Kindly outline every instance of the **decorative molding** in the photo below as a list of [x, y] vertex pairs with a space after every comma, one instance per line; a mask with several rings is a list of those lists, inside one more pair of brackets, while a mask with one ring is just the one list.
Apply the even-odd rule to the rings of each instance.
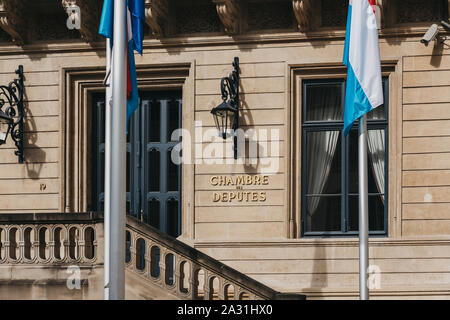
[[235, 0], [212, 0], [216, 5], [217, 14], [225, 29], [225, 32], [230, 35], [238, 34], [240, 31], [240, 15], [239, 17], [240, 8], [239, 1]]
[[150, 27], [154, 36], [159, 39], [164, 37], [166, 35], [169, 16], [169, 7], [168, 0], [145, 0], [145, 16], [147, 25]]
[[4, 0], [0, 0], [0, 27], [7, 33], [11, 36], [13, 42], [17, 45], [23, 45], [26, 41], [26, 21], [24, 12], [25, 6], [24, 1]]
[[[90, 159], [91, 141], [90, 131], [92, 127], [91, 120], [92, 93], [104, 90], [103, 80], [105, 75], [104, 67], [97, 66], [95, 67], [67, 67], [62, 69], [62, 74], [64, 86], [61, 105], [64, 106], [61, 117], [62, 137], [62, 147], [60, 153], [60, 163], [64, 164], [60, 167], [61, 185], [60, 211], [67, 213], [88, 211], [91, 201], [91, 163]], [[194, 132], [194, 98], [195, 94], [194, 77], [192, 70], [196, 62], [191, 62], [143, 65], [136, 66], [139, 90], [154, 90], [181, 89], [183, 96], [182, 116], [183, 120], [183, 129]], [[187, 239], [194, 239], [194, 164], [187, 164], [182, 165], [182, 228], [183, 236]], [[194, 154], [195, 144], [183, 146], [184, 150], [190, 149], [190, 153]]]
[[[289, 207], [286, 216], [288, 222], [287, 237], [291, 239], [301, 238], [302, 243], [315, 242], [302, 236], [301, 182], [300, 184], [302, 171], [301, 161], [292, 156], [298, 153], [301, 148], [301, 117], [302, 103], [301, 99], [295, 99], [290, 104], [286, 110], [286, 117], [289, 131], [288, 140], [289, 150], [286, 156], [290, 159], [288, 167], [286, 182], [288, 186], [287, 202]], [[346, 72], [345, 66], [341, 63], [325, 63], [299, 64], [288, 63], [290, 79], [292, 86], [291, 91], [293, 95], [301, 96], [301, 84], [303, 80], [323, 78], [323, 79], [341, 77], [345, 76]], [[396, 201], [395, 197], [389, 197], [388, 202], [388, 236], [394, 238], [398, 235], [393, 228], [394, 213], [399, 205]], [[381, 68], [383, 76], [398, 75], [397, 60], [386, 61], [386, 60], [381, 62]], [[388, 168], [399, 170], [397, 163], [397, 153], [389, 151]], [[389, 105], [395, 105], [395, 90], [398, 86], [398, 82], [391, 78], [389, 84], [393, 87], [393, 92], [389, 97]], [[400, 187], [394, 179], [388, 179], [388, 186], [389, 190], [395, 190]], [[393, 112], [391, 112], [388, 119], [390, 124], [397, 124], [397, 118]], [[331, 241], [333, 247], [336, 239]], [[195, 245], [197, 248], [198, 244], [196, 241]]]
[[[84, 0], [62, 0], [61, 2], [64, 9], [67, 13], [69, 18], [73, 17], [74, 20], [79, 19], [80, 26], [79, 31], [81, 35], [81, 38], [87, 42], [95, 41], [98, 37], [98, 29], [99, 7], [98, 5], [93, 5], [92, 1]], [[72, 7], [78, 7], [79, 11], [75, 10], [71, 10]]]
[[311, 28], [312, 8], [311, 4], [311, 0], [292, 0], [292, 4], [295, 16], [298, 24], [298, 28], [301, 32], [305, 32], [310, 30]]

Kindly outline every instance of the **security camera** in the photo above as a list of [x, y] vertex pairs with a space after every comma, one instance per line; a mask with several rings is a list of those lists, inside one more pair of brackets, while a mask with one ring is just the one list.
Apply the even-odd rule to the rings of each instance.
[[428, 46], [429, 42], [433, 41], [438, 39], [439, 29], [437, 24], [433, 24], [428, 30], [425, 34], [421, 40], [421, 43], [425, 44], [425, 46]]
[[442, 20], [441, 23], [441, 24], [444, 28], [446, 31], [450, 31], [450, 23], [447, 21]]

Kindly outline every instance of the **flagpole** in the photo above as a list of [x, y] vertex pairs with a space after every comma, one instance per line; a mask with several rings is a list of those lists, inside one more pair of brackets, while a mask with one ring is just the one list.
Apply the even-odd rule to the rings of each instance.
[[109, 277], [110, 263], [110, 213], [110, 199], [111, 201], [110, 192], [111, 166], [110, 167], [111, 155], [111, 111], [110, 100], [112, 88], [111, 74], [108, 75], [111, 69], [111, 43], [109, 37], [106, 40], [106, 69], [107, 77], [109, 77], [108, 85], [106, 86], [105, 101], [104, 109], [105, 107], [105, 167], [104, 190], [104, 299], [109, 301], [109, 289], [110, 281]]
[[127, 59], [126, 44], [126, 0], [116, 0], [114, 3], [114, 22], [113, 53], [114, 57], [112, 78], [113, 102], [111, 128], [115, 128], [111, 132], [111, 184], [110, 188], [111, 192], [110, 223], [110, 242], [111, 246], [110, 257], [110, 299], [115, 300], [123, 300], [125, 297], [125, 241], [126, 181], [126, 108], [127, 104], [126, 97], [126, 63]]
[[368, 184], [367, 161], [367, 119], [366, 114], [359, 119], [358, 155], [359, 187], [359, 272], [360, 294], [360, 300], [369, 300], [369, 290], [367, 284], [367, 273], [369, 261], [368, 256], [368, 198]]

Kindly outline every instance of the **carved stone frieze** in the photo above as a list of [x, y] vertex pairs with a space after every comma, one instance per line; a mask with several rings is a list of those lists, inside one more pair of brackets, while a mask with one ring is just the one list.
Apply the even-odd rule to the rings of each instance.
[[296, 19], [298, 24], [298, 28], [301, 32], [305, 32], [310, 30], [311, 26], [312, 8], [311, 4], [311, 0], [292, 0], [292, 4]]
[[99, 6], [95, 4], [88, 0], [62, 0], [62, 6], [67, 11], [68, 17], [72, 19], [74, 27], [79, 30], [82, 39], [88, 42], [93, 41], [97, 39], [98, 30], [99, 12]]
[[5, 32], [9, 34], [15, 44], [20, 45], [24, 44], [26, 41], [26, 22], [25, 15], [24, 11], [25, 7], [24, 1], [4, 0], [0, 0], [0, 26]]
[[240, 17], [239, 15], [240, 9], [238, 0], [212, 0], [216, 4], [216, 8], [219, 18], [223, 25], [226, 33], [230, 35], [237, 34], [240, 32]]
[[169, 8], [168, 10], [169, 5], [168, 0], [145, 0], [145, 16], [147, 25], [151, 28], [153, 35], [157, 38], [161, 38], [165, 36], [167, 32], [168, 21], [169, 17]]

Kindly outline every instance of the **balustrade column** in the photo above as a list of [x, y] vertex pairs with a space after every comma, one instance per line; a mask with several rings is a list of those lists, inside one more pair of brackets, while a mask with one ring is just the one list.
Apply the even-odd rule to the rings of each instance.
[[80, 261], [82, 261], [86, 259], [86, 252], [85, 248], [86, 244], [85, 234], [85, 230], [84, 225], [82, 228], [78, 229], [79, 231], [79, 236], [78, 245], [77, 245], [79, 248], [79, 255], [78, 257]]
[[32, 232], [31, 230], [32, 238], [30, 234], [30, 238], [31, 246], [30, 251], [31, 257], [33, 260], [34, 261], [38, 260], [39, 248], [38, 234], [36, 226], [32, 226]]
[[217, 277], [219, 281], [218, 292], [218, 299], [221, 300], [225, 300], [225, 283], [226, 283], [223, 278], [219, 277]]
[[25, 230], [24, 226], [19, 226], [16, 230], [16, 238], [17, 248], [16, 252], [18, 252], [17, 260], [20, 261], [23, 259], [24, 259], [24, 251], [25, 243], [24, 236], [25, 238], [24, 231]]
[[211, 293], [210, 278], [211, 274], [206, 270], [205, 269], [204, 278], [204, 300], [212, 300]]
[[183, 282], [182, 276], [181, 278], [182, 269], [181, 271], [183, 260], [180, 255], [175, 254], [173, 255], [174, 259], [174, 279], [173, 284], [177, 293], [182, 295], [181, 288], [183, 285], [182, 280]]
[[192, 261], [190, 264], [190, 289], [191, 287], [190, 293], [191, 299], [194, 300], [198, 299], [198, 291], [199, 281], [198, 279], [199, 275], [200, 267], [195, 264]]
[[69, 256], [70, 248], [70, 243], [69, 238], [70, 240], [69, 229], [70, 231], [69, 227], [65, 226], [64, 231], [64, 237], [62, 242], [61, 243], [62, 247], [63, 246], [64, 257], [64, 261], [69, 261], [70, 259], [70, 254]]
[[0, 261], [6, 258], [5, 255], [5, 248], [4, 244], [5, 240], [5, 236], [4, 235], [6, 231], [2, 228], [0, 228]]
[[146, 243], [146, 250], [145, 257], [146, 265], [148, 265], [148, 267], [145, 271], [145, 275], [148, 279], [152, 279], [152, 267], [153, 261], [152, 254], [151, 250], [154, 243], [152, 241], [148, 240]]
[[168, 286], [166, 282], [166, 258], [167, 250], [160, 248], [160, 259], [159, 263], [160, 271], [159, 278], [162, 283], [162, 286], [165, 288], [169, 287]]
[[135, 233], [130, 231], [130, 262], [129, 262], [133, 270], [136, 270], [136, 245], [135, 241], [137, 241], [137, 237]]

